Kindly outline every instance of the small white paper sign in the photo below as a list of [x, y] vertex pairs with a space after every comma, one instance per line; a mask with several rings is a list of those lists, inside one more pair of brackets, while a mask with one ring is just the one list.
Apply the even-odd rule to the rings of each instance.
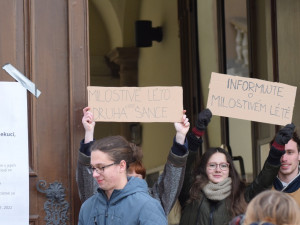
[[182, 87], [159, 86], [145, 87], [104, 87], [90, 86], [87, 88], [88, 94], [88, 105], [93, 113], [95, 121], [133, 122], [180, 122], [183, 114], [183, 94]]
[[291, 123], [292, 119], [297, 87], [292, 86], [281, 83], [266, 81], [258, 79], [248, 78], [224, 74], [212, 73], [209, 88], [209, 94], [207, 104], [207, 108], [209, 108], [214, 115], [229, 117], [266, 123], [281, 125], [285, 125]]
[[17, 225], [29, 224], [29, 183], [28, 150], [27, 98], [27, 90], [22, 85], [17, 82], [0, 82], [0, 165], [0, 225], [6, 225], [10, 224]]

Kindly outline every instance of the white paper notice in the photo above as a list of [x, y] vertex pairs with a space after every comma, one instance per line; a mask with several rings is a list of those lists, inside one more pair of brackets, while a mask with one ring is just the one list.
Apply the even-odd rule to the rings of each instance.
[[29, 224], [29, 179], [28, 156], [28, 140], [27, 95], [27, 90], [22, 85], [17, 82], [0, 82], [0, 165], [0, 225], [9, 225], [7, 224], [20, 225]]

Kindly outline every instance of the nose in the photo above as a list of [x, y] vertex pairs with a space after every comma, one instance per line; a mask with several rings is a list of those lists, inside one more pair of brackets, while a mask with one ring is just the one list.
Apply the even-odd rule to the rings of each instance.
[[281, 161], [281, 162], [285, 162], [287, 160], [286, 157], [286, 152], [283, 156], [282, 154]]
[[221, 171], [220, 166], [221, 165], [216, 165], [216, 169], [214, 169], [218, 172], [220, 172]]
[[95, 171], [97, 170], [93, 170], [93, 177], [95, 178], [99, 176], [99, 174]]

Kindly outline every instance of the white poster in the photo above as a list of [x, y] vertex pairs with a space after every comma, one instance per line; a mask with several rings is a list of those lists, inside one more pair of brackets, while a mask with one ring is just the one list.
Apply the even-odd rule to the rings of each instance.
[[7, 224], [20, 225], [29, 224], [29, 180], [28, 145], [28, 138], [27, 95], [27, 90], [17, 82], [0, 82], [0, 225], [9, 225]]

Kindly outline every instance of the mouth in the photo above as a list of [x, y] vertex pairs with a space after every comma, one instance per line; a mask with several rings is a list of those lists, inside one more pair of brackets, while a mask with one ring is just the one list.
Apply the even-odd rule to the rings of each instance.
[[98, 178], [97, 183], [100, 184], [104, 181], [103, 180], [99, 180]]
[[283, 169], [287, 169], [289, 166], [289, 164], [282, 164], [281, 167]]

